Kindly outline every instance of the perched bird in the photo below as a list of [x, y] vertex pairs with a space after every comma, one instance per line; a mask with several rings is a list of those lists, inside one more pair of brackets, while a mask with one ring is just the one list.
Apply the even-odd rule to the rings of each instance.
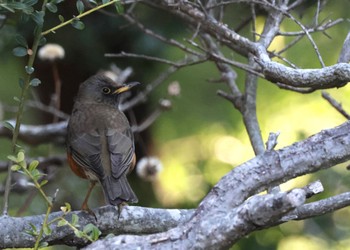
[[107, 203], [118, 206], [125, 202], [130, 202], [134, 203], [138, 201], [137, 197], [131, 188], [127, 180], [127, 174], [133, 170], [136, 162], [133, 134], [128, 121], [124, 113], [119, 110], [120, 94], [130, 89], [139, 83], [136, 82], [128, 84], [118, 84], [108, 77], [102, 74], [98, 74], [91, 77], [81, 84], [76, 98], [71, 116], [68, 124], [67, 147], [67, 155], [69, 164], [73, 172], [80, 177], [90, 180], [91, 184], [82, 206], [82, 210], [89, 210], [88, 205], [88, 200], [91, 192], [97, 181], [102, 185], [105, 197]]

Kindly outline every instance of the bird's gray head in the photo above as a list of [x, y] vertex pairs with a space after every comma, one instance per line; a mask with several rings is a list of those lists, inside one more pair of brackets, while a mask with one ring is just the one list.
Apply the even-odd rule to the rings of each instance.
[[127, 84], [119, 84], [115, 82], [110, 78], [102, 74], [98, 74], [91, 77], [81, 84], [78, 92], [77, 101], [81, 102], [98, 103], [102, 103], [110, 105], [118, 105], [120, 98], [120, 94], [126, 91], [139, 84], [138, 82], [134, 82]]

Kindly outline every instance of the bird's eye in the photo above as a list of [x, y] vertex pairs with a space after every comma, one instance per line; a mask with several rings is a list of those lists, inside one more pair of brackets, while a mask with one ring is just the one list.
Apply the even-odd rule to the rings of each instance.
[[102, 90], [103, 93], [105, 94], [109, 94], [111, 91], [111, 89], [107, 87], [103, 87]]

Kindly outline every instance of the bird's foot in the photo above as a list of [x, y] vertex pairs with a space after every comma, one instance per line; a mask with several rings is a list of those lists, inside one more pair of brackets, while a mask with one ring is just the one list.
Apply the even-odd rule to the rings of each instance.
[[94, 217], [95, 221], [97, 221], [97, 219], [96, 214], [86, 205], [88, 204], [83, 204], [81, 210], [85, 212]]
[[122, 209], [129, 204], [125, 203], [127, 202], [123, 202], [117, 205], [118, 209], [118, 219], [119, 219], [122, 212]]

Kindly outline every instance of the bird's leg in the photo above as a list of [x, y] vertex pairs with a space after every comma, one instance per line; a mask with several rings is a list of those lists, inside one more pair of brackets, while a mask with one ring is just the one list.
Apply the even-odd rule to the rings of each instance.
[[117, 205], [118, 209], [118, 219], [119, 219], [123, 208], [128, 205], [126, 202], [121, 202], [121, 203]]
[[94, 213], [90, 209], [88, 206], [88, 200], [95, 185], [96, 185], [96, 181], [90, 181], [90, 185], [87, 193], [82, 205], [82, 208], [81, 209], [88, 212], [90, 214], [94, 215], [94, 216], [96, 220], [96, 217]]

